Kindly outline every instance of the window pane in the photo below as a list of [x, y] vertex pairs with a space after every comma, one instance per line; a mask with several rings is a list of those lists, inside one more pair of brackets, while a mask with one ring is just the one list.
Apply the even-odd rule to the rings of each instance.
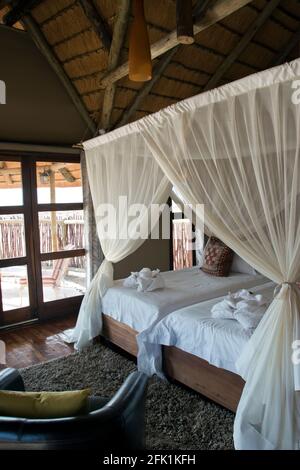
[[6, 206], [23, 205], [22, 179], [21, 174], [21, 162], [6, 161], [0, 160], [0, 206]]
[[43, 212], [39, 212], [40, 249], [42, 253], [56, 251], [60, 251], [80, 248], [84, 248], [84, 233], [83, 210], [73, 210], [75, 211]]
[[182, 219], [180, 220], [173, 220], [173, 266], [174, 270], [176, 270], [191, 267], [193, 266], [192, 237], [192, 226], [191, 222], [187, 219]]
[[16, 258], [21, 257], [26, 255], [25, 243], [24, 224], [24, 216], [21, 214], [14, 215], [14, 214], [8, 215], [0, 215], [0, 259]]
[[182, 214], [183, 207], [183, 203], [181, 206], [178, 204], [173, 200], [172, 199], [171, 211], [175, 214]]
[[81, 257], [67, 258], [62, 259], [45, 261], [41, 263], [42, 267], [43, 294], [44, 302], [50, 301], [82, 295], [84, 295], [86, 283], [86, 256]]
[[38, 204], [49, 203], [77, 203], [83, 201], [81, 175], [80, 163], [36, 162], [37, 182], [37, 186]]
[[23, 266], [18, 266], [3, 268], [0, 269], [1, 286], [2, 300], [3, 310], [6, 311], [29, 306], [29, 297], [28, 282], [27, 265]]

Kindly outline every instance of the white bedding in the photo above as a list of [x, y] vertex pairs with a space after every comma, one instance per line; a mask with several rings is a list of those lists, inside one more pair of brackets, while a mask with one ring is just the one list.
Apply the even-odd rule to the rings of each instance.
[[107, 315], [129, 326], [139, 332], [147, 329], [166, 315], [180, 308], [213, 298], [227, 294], [229, 290], [233, 291], [242, 288], [249, 288], [266, 282], [266, 278], [260, 275], [233, 273], [228, 277], [216, 277], [205, 274], [199, 269], [199, 265], [192, 268], [176, 271], [170, 271], [162, 273], [165, 283], [165, 288], [150, 292], [140, 292], [131, 288], [127, 288], [123, 286], [123, 280], [116, 281], [113, 287], [107, 291], [102, 300], [102, 312]]
[[[244, 346], [250, 338], [252, 331], [244, 330], [238, 321], [230, 319], [216, 319], [212, 317], [211, 310], [214, 304], [221, 301], [224, 297], [220, 297], [192, 305], [178, 310], [170, 314], [152, 327], [138, 335], [139, 352], [138, 365], [139, 369], [149, 375], [156, 374], [163, 377], [162, 366], [161, 345], [175, 346], [180, 349], [199, 357], [218, 367], [236, 372], [235, 364]], [[274, 283], [269, 282], [262, 285], [252, 288], [250, 292], [259, 293], [271, 301], [273, 297]]]

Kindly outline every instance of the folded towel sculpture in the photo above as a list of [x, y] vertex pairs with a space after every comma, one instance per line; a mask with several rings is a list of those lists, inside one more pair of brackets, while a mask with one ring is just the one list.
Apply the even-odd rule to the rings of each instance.
[[259, 294], [255, 295], [245, 289], [241, 289], [235, 293], [230, 293], [220, 302], [214, 305], [211, 310], [213, 318], [222, 319], [232, 319], [238, 321], [245, 330], [251, 330], [257, 327], [270, 302], [270, 299], [264, 298]]
[[152, 271], [148, 268], [144, 268], [138, 272], [132, 272], [130, 276], [124, 280], [123, 285], [130, 288], [136, 288], [140, 292], [150, 292], [155, 290], [160, 289], [165, 287], [165, 283], [159, 269], [154, 270]]

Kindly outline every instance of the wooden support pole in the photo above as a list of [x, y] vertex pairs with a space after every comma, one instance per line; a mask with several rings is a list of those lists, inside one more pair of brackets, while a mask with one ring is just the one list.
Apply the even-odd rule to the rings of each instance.
[[3, 23], [8, 26], [12, 26], [23, 18], [25, 15], [30, 13], [32, 9], [39, 5], [44, 0], [20, 0], [17, 2], [7, 2], [12, 4], [12, 5], [16, 4], [12, 8], [3, 18]]
[[[250, 3], [253, 0], [218, 0], [207, 10], [206, 14], [194, 23], [194, 35], [196, 35], [243, 7]], [[173, 30], [162, 39], [151, 45], [151, 57], [153, 59], [162, 55], [179, 44], [177, 38], [177, 31]], [[113, 83], [128, 75], [129, 71], [129, 64], [127, 62], [115, 69], [104, 74], [100, 78], [100, 87], [104, 88], [109, 84]]]
[[90, 116], [74, 86], [48, 44], [37, 23], [30, 15], [26, 15], [22, 21], [27, 31], [30, 35], [41, 52], [47, 60], [50, 65], [65, 88], [74, 105], [82, 118], [91, 132], [95, 133], [96, 129], [96, 125]]
[[134, 99], [130, 106], [124, 111], [120, 119], [115, 127], [120, 127], [127, 124], [132, 115], [134, 114], [145, 97], [149, 94], [151, 90], [161, 77], [164, 71], [171, 61], [173, 57], [177, 52], [180, 46], [178, 46], [173, 49], [167, 52], [160, 60], [158, 64], [154, 67], [153, 74], [153, 78], [142, 87], [137, 94]]
[[[131, 7], [131, 0], [122, 0], [117, 15], [114, 26], [113, 35], [108, 62], [108, 70], [112, 70], [116, 68], [119, 62], [124, 41], [128, 25]], [[101, 117], [99, 123], [99, 127], [106, 130], [110, 128], [111, 113], [113, 108], [116, 87], [115, 83], [107, 85], [104, 96]]]
[[192, 44], [194, 41], [193, 23], [192, 8], [192, 0], [176, 0], [176, 15], [177, 35], [177, 39], [179, 43], [184, 44]]
[[9, 172], [6, 176], [6, 180], [9, 185], [12, 185], [14, 182], [11, 174]]
[[109, 52], [111, 45], [111, 34], [108, 26], [106, 22], [98, 10], [95, 6], [92, 0], [78, 0], [85, 14], [91, 23], [94, 30], [99, 36], [105, 49]]
[[250, 26], [246, 32], [234, 48], [226, 58], [210, 79], [204, 88], [203, 91], [209, 90], [216, 87], [224, 75], [239, 56], [243, 52], [250, 42], [256, 33], [262, 26], [270, 16], [277, 7], [281, 0], [270, 0], [266, 5], [264, 9], [260, 12], [254, 22]]

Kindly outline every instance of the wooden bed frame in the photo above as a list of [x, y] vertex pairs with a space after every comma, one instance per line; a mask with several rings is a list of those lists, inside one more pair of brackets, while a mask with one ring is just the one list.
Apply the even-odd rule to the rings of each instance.
[[[211, 365], [206, 361], [196, 356], [172, 346], [163, 346], [163, 368], [164, 372], [168, 378], [175, 380], [189, 387], [230, 410], [235, 412], [244, 386], [244, 382], [242, 378], [236, 374]], [[137, 332], [124, 323], [119, 322], [108, 316], [103, 314], [103, 336], [109, 341], [132, 355], [136, 357], [138, 349], [136, 339]]]

